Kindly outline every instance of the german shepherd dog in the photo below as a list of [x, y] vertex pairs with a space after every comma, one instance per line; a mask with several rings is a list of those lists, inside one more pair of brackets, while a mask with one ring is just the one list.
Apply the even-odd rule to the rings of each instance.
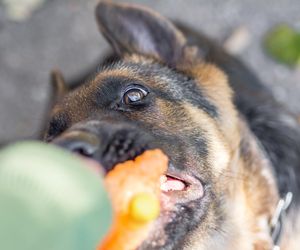
[[168, 155], [170, 162], [166, 180], [161, 187], [164, 193], [162, 212], [148, 238], [140, 245], [139, 249], [220, 249], [241, 250], [300, 249], [300, 214], [297, 210], [299, 206], [300, 168], [300, 129], [296, 119], [281, 105], [277, 103], [268, 89], [240, 62], [215, 45], [206, 38], [181, 25], [176, 25], [149, 9], [139, 6], [103, 1], [97, 5], [96, 16], [100, 30], [111, 45], [117, 56], [110, 58], [91, 79], [69, 92], [60, 73], [53, 74], [57, 102], [53, 108], [45, 139], [98, 162], [109, 172], [116, 163], [131, 159], [150, 148], [160, 148]]

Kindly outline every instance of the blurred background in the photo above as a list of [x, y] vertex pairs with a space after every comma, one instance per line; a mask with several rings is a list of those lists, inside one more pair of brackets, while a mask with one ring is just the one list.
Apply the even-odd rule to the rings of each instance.
[[[49, 96], [49, 71], [58, 67], [65, 75], [67, 82], [74, 82], [88, 71], [97, 68], [97, 64], [104, 55], [109, 47], [98, 31], [94, 15], [94, 8], [98, 0], [0, 0], [0, 144], [2, 143], [30, 137], [37, 133], [44, 117]], [[231, 53], [242, 59], [266, 85], [270, 86], [276, 97], [279, 101], [285, 103], [294, 112], [300, 114], [300, 68], [285, 65], [269, 57], [265, 51], [263, 41], [268, 31], [278, 24], [286, 23], [293, 29], [300, 31], [300, 0], [294, 0], [229, 0], [225, 1], [217, 0], [191, 0], [187, 1], [173, 0], [129, 0], [125, 2], [139, 3], [146, 5], [174, 20], [178, 20], [198, 30], [203, 32], [223, 46]]]

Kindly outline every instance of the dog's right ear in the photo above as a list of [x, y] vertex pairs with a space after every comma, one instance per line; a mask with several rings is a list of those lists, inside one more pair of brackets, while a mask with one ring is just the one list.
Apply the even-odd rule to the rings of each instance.
[[66, 83], [62, 74], [59, 70], [53, 70], [51, 73], [50, 78], [51, 76], [50, 82], [51, 80], [51, 101], [50, 99], [51, 106], [55, 106], [53, 105], [58, 102], [69, 90], [69, 89]]
[[149, 56], [157, 59], [171, 66], [175, 66], [181, 63], [186, 56], [185, 55], [187, 51], [186, 40], [182, 32], [178, 29], [167, 19], [151, 10], [144, 7], [130, 4], [117, 3], [113, 3], [110, 1], [101, 1], [97, 6], [96, 11], [96, 15], [99, 27], [101, 31], [113, 47], [117, 54], [121, 55], [134, 53]]

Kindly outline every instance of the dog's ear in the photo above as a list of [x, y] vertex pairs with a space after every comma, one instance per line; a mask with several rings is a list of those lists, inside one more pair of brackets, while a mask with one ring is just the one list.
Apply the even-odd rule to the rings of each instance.
[[146, 8], [134, 5], [130, 5], [110, 2], [106, 1], [101, 1], [96, 8], [96, 15], [98, 22], [101, 31], [119, 55], [126, 53], [135, 53], [150, 56], [158, 59], [170, 65], [176, 65], [183, 58], [186, 42], [184, 35], [168, 20], [156, 13]]
[[50, 99], [51, 106], [52, 106], [64, 96], [69, 90], [68, 86], [67, 85], [61, 72], [62, 71], [57, 70], [53, 70], [51, 73], [50, 78], [52, 91], [51, 89], [51, 101]]

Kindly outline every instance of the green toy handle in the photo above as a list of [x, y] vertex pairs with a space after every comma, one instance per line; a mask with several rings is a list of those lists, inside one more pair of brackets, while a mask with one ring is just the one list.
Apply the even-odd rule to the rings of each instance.
[[98, 176], [85, 166], [77, 157], [54, 146], [38, 142], [31, 141], [27, 142], [21, 142], [7, 147], [0, 152], [0, 249], [11, 250], [94, 250], [108, 230], [111, 223], [112, 213], [111, 206], [103, 186], [102, 176]]

